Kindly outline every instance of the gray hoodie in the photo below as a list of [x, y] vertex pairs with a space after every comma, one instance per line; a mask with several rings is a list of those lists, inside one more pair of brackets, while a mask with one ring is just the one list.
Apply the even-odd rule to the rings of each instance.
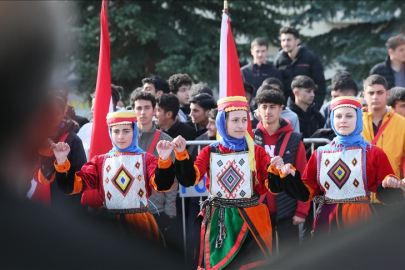
[[[167, 215], [172, 216], [176, 216], [176, 199], [178, 188], [178, 183], [176, 179], [173, 188], [169, 192], [163, 193], [158, 193], [155, 189], [153, 194], [149, 197], [150, 202], [151, 202], [155, 205], [159, 212], [163, 212], [164, 211]], [[139, 131], [138, 136], [138, 145], [143, 151], [148, 151], [149, 147], [151, 144], [155, 134], [157, 126], [153, 125], [152, 129], [148, 131], [143, 132]], [[161, 132], [160, 136], [158, 141], [163, 140], [172, 141], [172, 138], [164, 132]], [[156, 215], [157, 211], [151, 204], [149, 207], [149, 212]], [[155, 146], [155, 150], [151, 153], [158, 158], [158, 154]], [[171, 160], [173, 161], [175, 160], [174, 151], [171, 155]]]

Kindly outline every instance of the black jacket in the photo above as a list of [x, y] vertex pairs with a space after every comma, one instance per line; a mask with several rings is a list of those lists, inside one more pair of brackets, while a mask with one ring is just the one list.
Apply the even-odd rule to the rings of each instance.
[[324, 74], [324, 70], [321, 62], [317, 56], [304, 45], [299, 45], [299, 50], [296, 57], [293, 61], [284, 50], [280, 50], [274, 61], [274, 66], [280, 70], [282, 74], [284, 82], [286, 101], [289, 96], [294, 101], [294, 96], [291, 87], [291, 85], [293, 78], [299, 75], [304, 75], [308, 76], [313, 79], [315, 83], [318, 87], [315, 92], [315, 96], [314, 101], [316, 110], [319, 111], [324, 101], [326, 93], [326, 86]]
[[388, 89], [395, 87], [395, 77], [394, 72], [391, 67], [390, 58], [391, 57], [387, 56], [384, 62], [379, 63], [374, 66], [370, 71], [370, 74], [368, 75], [373, 75], [375, 74], [383, 76], [386, 80], [388, 84]]
[[256, 96], [257, 90], [262, 84], [264, 80], [270, 77], [274, 77], [278, 79], [282, 82], [283, 82], [283, 77], [281, 73], [278, 69], [274, 67], [272, 63], [267, 61], [266, 63], [259, 66], [257, 64], [253, 64], [253, 62], [250, 63], [242, 67], [241, 70], [243, 81], [252, 84], [255, 88], [254, 97]]
[[[72, 106], [68, 106], [68, 111], [67, 109], [66, 115], [67, 115], [72, 119], [78, 123], [81, 128], [84, 124], [89, 123], [89, 120], [87, 118], [77, 115], [76, 116], [75, 110]], [[77, 133], [76, 131], [75, 133]]]
[[188, 120], [190, 121], [185, 122], [185, 126], [186, 124], [187, 126], [192, 128], [193, 129], [195, 133], [195, 137], [197, 137], [205, 133], [206, 131], [207, 133], [207, 129], [204, 127], [205, 128], [201, 128], [201, 126], [197, 124], [195, 124], [191, 121], [193, 120]]
[[178, 120], [176, 120], [174, 124], [166, 131], [162, 130], [174, 139], [175, 138], [180, 135], [184, 138], [187, 140], [185, 141], [193, 140], [196, 138], [196, 134], [195, 129]]
[[[73, 173], [79, 171], [86, 162], [86, 156], [84, 151], [82, 142], [78, 136], [73, 132], [74, 124], [71, 120], [64, 121], [65, 125], [54, 135], [49, 138], [54, 142], [58, 143], [63, 134], [70, 132], [65, 141], [70, 147], [70, 151], [67, 157], [71, 165], [70, 169], [69, 171]], [[56, 181], [50, 182], [51, 198], [51, 206], [59, 209], [64, 207], [68, 207], [77, 209], [85, 212], [86, 208], [80, 204], [81, 198], [81, 194], [66, 196], [60, 189], [59, 183]], [[40, 154], [39, 156], [40, 170], [43, 176], [49, 181], [56, 172], [54, 165], [56, 159], [54, 155], [49, 156]]]
[[303, 138], [309, 138], [319, 129], [324, 127], [325, 121], [323, 117], [320, 112], [315, 109], [314, 105], [310, 105], [305, 113], [300, 107], [299, 107], [294, 103], [290, 103], [289, 107], [292, 111], [296, 113], [299, 119], [300, 126], [300, 130], [303, 135]]

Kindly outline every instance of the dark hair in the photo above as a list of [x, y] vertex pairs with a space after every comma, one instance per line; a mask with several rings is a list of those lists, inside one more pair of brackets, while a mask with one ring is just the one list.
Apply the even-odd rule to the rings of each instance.
[[[123, 87], [114, 85], [115, 84], [111, 84], [111, 92], [113, 103], [113, 108], [115, 112], [118, 101], [120, 101], [120, 92], [122, 92], [124, 91]], [[94, 92], [90, 94], [91, 99], [92, 98], [95, 98], [95, 90], [94, 88]], [[132, 101], [131, 99], [131, 103], [132, 105]]]
[[253, 98], [255, 89], [253, 85], [249, 83], [245, 82], [243, 82], [244, 87], [245, 95], [249, 95], [252, 99]]
[[366, 79], [363, 83], [364, 90], [367, 86], [371, 86], [377, 84], [382, 85], [387, 91], [388, 85], [386, 80], [383, 76], [374, 74], [375, 75], [371, 75], [368, 77]]
[[259, 92], [258, 93], [255, 98], [257, 104], [260, 106], [260, 104], [265, 103], [271, 103], [282, 106], [284, 105], [285, 99], [284, 94], [278, 90], [273, 89], [271, 90], [263, 90]]
[[254, 46], [266, 46], [264, 47], [268, 48], [268, 42], [265, 38], [259, 37], [255, 38], [251, 43], [251, 48], [254, 48]]
[[397, 47], [401, 45], [405, 44], [405, 36], [401, 35], [396, 35], [396, 36], [389, 38], [386, 44], [387, 49], [397, 50], [396, 49]]
[[330, 88], [333, 91], [340, 91], [346, 94], [350, 93], [349, 92], [353, 93], [354, 96], [357, 96], [358, 92], [358, 87], [356, 82], [350, 77], [343, 77], [338, 80], [335, 81], [334, 84], [331, 85]]
[[158, 76], [151, 76], [153, 77], [144, 78], [142, 81], [143, 86], [146, 83], [150, 83], [154, 84], [155, 90], [156, 92], [161, 91], [163, 91], [163, 93], [170, 93], [170, 89], [168, 84], [165, 80]]
[[169, 89], [170, 87], [170, 92], [176, 95], [179, 89], [182, 85], [192, 85], [192, 79], [186, 74], [174, 74], [168, 79]]
[[49, 99], [51, 102], [55, 102], [56, 104], [62, 112], [64, 115], [65, 113], [65, 109], [67, 104], [67, 100], [62, 97], [63, 95], [63, 93], [61, 97], [61, 91], [56, 91], [58, 92], [53, 92], [49, 93]]
[[156, 99], [151, 93], [145, 92], [141, 91], [143, 92], [140, 92], [136, 93], [131, 104], [132, 108], [135, 109], [135, 101], [140, 100], [147, 100], [151, 101], [152, 105], [152, 108], [155, 108], [156, 104]]
[[296, 76], [292, 81], [291, 85], [291, 89], [293, 90], [297, 88], [311, 89], [316, 90], [317, 88], [313, 80], [309, 77], [305, 75], [298, 75], [300, 76]]
[[112, 92], [111, 92], [113, 103], [113, 108], [115, 112], [118, 101], [120, 101], [120, 96], [121, 98], [120, 92], [122, 92], [124, 91], [123, 87], [112, 84], [111, 87]]
[[54, 91], [50, 94], [52, 98], [52, 96], [59, 97], [62, 101], [63, 99], [63, 101], [66, 106], [67, 102], [67, 97], [69, 97], [65, 94], [67, 93], [62, 90], [58, 90], [59, 88], [58, 89]]
[[299, 32], [296, 28], [292, 27], [282, 27], [279, 32], [281, 37], [282, 34], [290, 34], [294, 35], [295, 40], [296, 39], [300, 38], [300, 36]]
[[137, 93], [142, 92], [143, 87], [142, 89], [142, 87], [139, 87], [135, 88], [132, 92], [130, 96], [130, 104], [133, 104], [135, 96]]
[[262, 85], [262, 87], [261, 85], [257, 91], [256, 96], [261, 92], [267, 90], [275, 90], [280, 92], [282, 93], [284, 92], [280, 89], [274, 87], [270, 85]]
[[217, 105], [214, 99], [209, 95], [205, 93], [203, 93], [195, 96], [190, 99], [189, 100], [190, 103], [194, 103], [198, 105], [204, 109], [205, 110], [209, 110], [213, 109], [217, 107]]
[[208, 113], [209, 118], [214, 119], [216, 119], [218, 113], [218, 109], [216, 108], [215, 108], [211, 110], [209, 114]]
[[164, 110], [165, 113], [171, 111], [172, 113], [172, 118], [175, 119], [177, 115], [180, 108], [179, 102], [178, 98], [174, 95], [170, 94], [163, 94], [156, 98], [156, 103], [160, 108]]
[[397, 101], [405, 101], [405, 88], [403, 87], [394, 87], [390, 89], [389, 98], [388, 96], [387, 104], [388, 106], [395, 107]]
[[204, 93], [208, 94], [212, 97], [213, 97], [213, 93], [211, 89], [212, 88], [210, 88], [202, 83], [198, 83], [198, 84], [193, 85], [190, 90], [190, 95], [189, 93], [190, 98], [191, 98], [199, 94]]
[[275, 84], [278, 85], [280, 90], [284, 91], [284, 86], [282, 82], [278, 79], [274, 77], [270, 77], [268, 78], [267, 78], [263, 81], [262, 86], [265, 85]]

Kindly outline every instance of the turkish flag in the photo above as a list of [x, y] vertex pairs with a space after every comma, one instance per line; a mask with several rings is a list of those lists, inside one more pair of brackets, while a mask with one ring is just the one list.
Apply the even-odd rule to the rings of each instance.
[[[229, 16], [224, 12], [222, 16], [221, 34], [220, 45], [220, 74], [219, 83], [219, 98], [229, 97], [234, 96], [246, 96], [245, 93], [237, 52], [233, 36], [232, 34]], [[253, 139], [251, 123], [249, 115], [248, 114], [249, 119], [248, 124], [248, 129], [247, 129]]]

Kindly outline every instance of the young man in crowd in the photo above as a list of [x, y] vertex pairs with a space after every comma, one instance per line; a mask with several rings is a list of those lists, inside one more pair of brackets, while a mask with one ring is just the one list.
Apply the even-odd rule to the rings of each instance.
[[[251, 43], [251, 54], [254, 60], [241, 68], [241, 70], [243, 81], [249, 83], [253, 85], [255, 90], [259, 88], [264, 80], [269, 77], [274, 77], [284, 80], [279, 70], [273, 66], [273, 64], [266, 59], [268, 54], [268, 41], [261, 37], [256, 37]], [[256, 97], [256, 92], [254, 92], [253, 97]]]
[[[285, 99], [282, 91], [274, 90], [267, 90], [259, 91], [256, 97], [256, 101], [258, 105], [258, 113], [261, 119], [254, 133], [255, 143], [265, 148], [270, 157], [281, 156], [286, 163], [290, 163], [301, 173], [303, 173], [306, 165], [305, 149], [301, 140], [301, 134], [293, 131], [290, 123], [280, 117]], [[299, 244], [299, 232], [296, 225], [304, 223], [311, 203], [305, 203], [293, 199], [283, 192], [276, 195], [267, 192], [263, 197], [269, 209], [273, 231], [273, 242], [276, 239], [275, 232], [277, 232], [279, 245], [279, 252], [283, 253]]]
[[389, 95], [387, 103], [395, 112], [404, 117], [405, 117], [405, 88], [403, 87], [394, 87], [389, 91]]
[[309, 76], [301, 75], [294, 78], [291, 84], [292, 89], [295, 97], [295, 102], [289, 104], [289, 108], [296, 113], [299, 119], [300, 130], [303, 135], [303, 138], [309, 138], [317, 130], [323, 127], [325, 123], [323, 116], [317, 111], [313, 103], [315, 95], [316, 86], [313, 80]]
[[385, 61], [374, 66], [370, 71], [370, 75], [376, 74], [382, 76], [386, 79], [387, 83], [387, 88], [388, 90], [396, 86], [405, 87], [405, 72], [404, 68], [405, 58], [405, 36], [401, 35], [397, 35], [388, 39], [386, 46], [388, 50], [388, 55]]
[[[157, 129], [152, 120], [153, 117], [156, 111], [156, 99], [151, 93], [141, 92], [135, 95], [132, 106], [137, 115], [137, 126], [139, 131], [138, 138], [138, 146], [146, 152], [150, 153], [159, 158], [156, 148], [157, 143], [162, 140], [172, 141], [171, 137], [165, 133]], [[176, 179], [174, 185], [170, 192], [162, 193], [155, 193], [149, 197], [149, 201], [157, 208], [152, 207], [148, 210], [154, 217], [163, 235], [169, 240], [169, 229], [171, 225], [171, 221], [176, 215], [176, 204], [175, 204], [178, 188], [178, 183]], [[174, 160], [174, 155], [170, 157]]]
[[161, 130], [168, 134], [170, 137], [174, 138], [180, 135], [188, 141], [195, 140], [195, 130], [189, 126], [182, 122], [176, 117], [179, 110], [179, 101], [177, 97], [173, 95], [169, 94], [163, 94], [156, 99], [156, 106], [155, 123], [159, 128]]
[[212, 97], [206, 93], [202, 93], [190, 99], [190, 105], [191, 113], [190, 111], [191, 120], [185, 123], [192, 127], [195, 131], [196, 137], [200, 136], [207, 131], [206, 127], [208, 123], [208, 117], [210, 110], [217, 107], [216, 103]]
[[189, 98], [190, 100], [190, 90], [192, 83], [192, 79], [186, 74], [174, 74], [176, 75], [172, 75], [168, 80], [168, 82], [170, 89], [170, 93], [174, 95], [178, 98], [180, 106], [179, 115], [181, 122], [185, 122], [189, 120], [186, 115], [189, 115], [190, 111]]
[[[284, 85], [282, 81], [274, 77], [269, 77], [263, 81], [262, 86], [265, 85], [269, 85], [275, 88], [276, 88], [280, 89], [284, 94], [285, 92], [285, 90]], [[286, 105], [285, 103], [284, 105]]]
[[356, 82], [352, 78], [350, 73], [345, 71], [339, 71], [332, 77], [331, 82], [330, 88], [331, 92], [331, 101], [324, 104], [321, 108], [320, 112], [325, 119], [325, 123], [324, 128], [332, 129], [331, 125], [330, 114], [331, 113], [330, 108], [331, 102], [336, 98], [342, 96], [357, 96], [358, 92], [358, 88]]
[[314, 101], [315, 105], [315, 109], [319, 111], [324, 101], [326, 93], [326, 86], [323, 67], [321, 62], [317, 56], [304, 45], [301, 43], [299, 31], [293, 27], [281, 27], [280, 32], [281, 46], [282, 48], [274, 60], [274, 66], [280, 70], [282, 74], [284, 82], [286, 97], [290, 97], [293, 102], [295, 97], [292, 91], [291, 84], [294, 77], [301, 75], [305, 75], [311, 78], [318, 87], [315, 92], [315, 96]]
[[168, 84], [165, 80], [160, 77], [156, 76], [145, 78], [142, 81], [143, 88], [142, 91], [148, 92], [152, 94], [153, 96], [157, 97], [162, 94], [165, 93], [169, 93], [170, 89]]
[[[381, 148], [385, 152], [394, 171], [396, 176], [400, 178], [404, 178], [404, 163], [403, 165], [405, 154], [405, 118], [394, 112], [391, 108], [387, 107], [387, 101], [389, 96], [389, 92], [387, 89], [387, 82], [384, 77], [377, 75], [371, 75], [363, 82], [364, 92], [364, 97], [368, 106], [363, 113], [363, 130], [362, 135], [366, 141]], [[375, 197], [374, 192], [372, 195], [372, 202], [377, 209], [381, 211], [383, 207]]]
[[[289, 121], [291, 125], [295, 132], [300, 133], [299, 119], [296, 113], [292, 111], [284, 104], [283, 106], [283, 110], [281, 114], [281, 116]], [[284, 95], [284, 90], [282, 82], [276, 78], [271, 77], [265, 80], [262, 85], [257, 92], [257, 93], [262, 90], [271, 90], [270, 86], [281, 91]]]
[[211, 88], [210, 88], [202, 83], [198, 83], [193, 85], [190, 90], [190, 98], [191, 98], [195, 96], [202, 93], [205, 93], [209, 95], [214, 98], [213, 92], [212, 92]]

